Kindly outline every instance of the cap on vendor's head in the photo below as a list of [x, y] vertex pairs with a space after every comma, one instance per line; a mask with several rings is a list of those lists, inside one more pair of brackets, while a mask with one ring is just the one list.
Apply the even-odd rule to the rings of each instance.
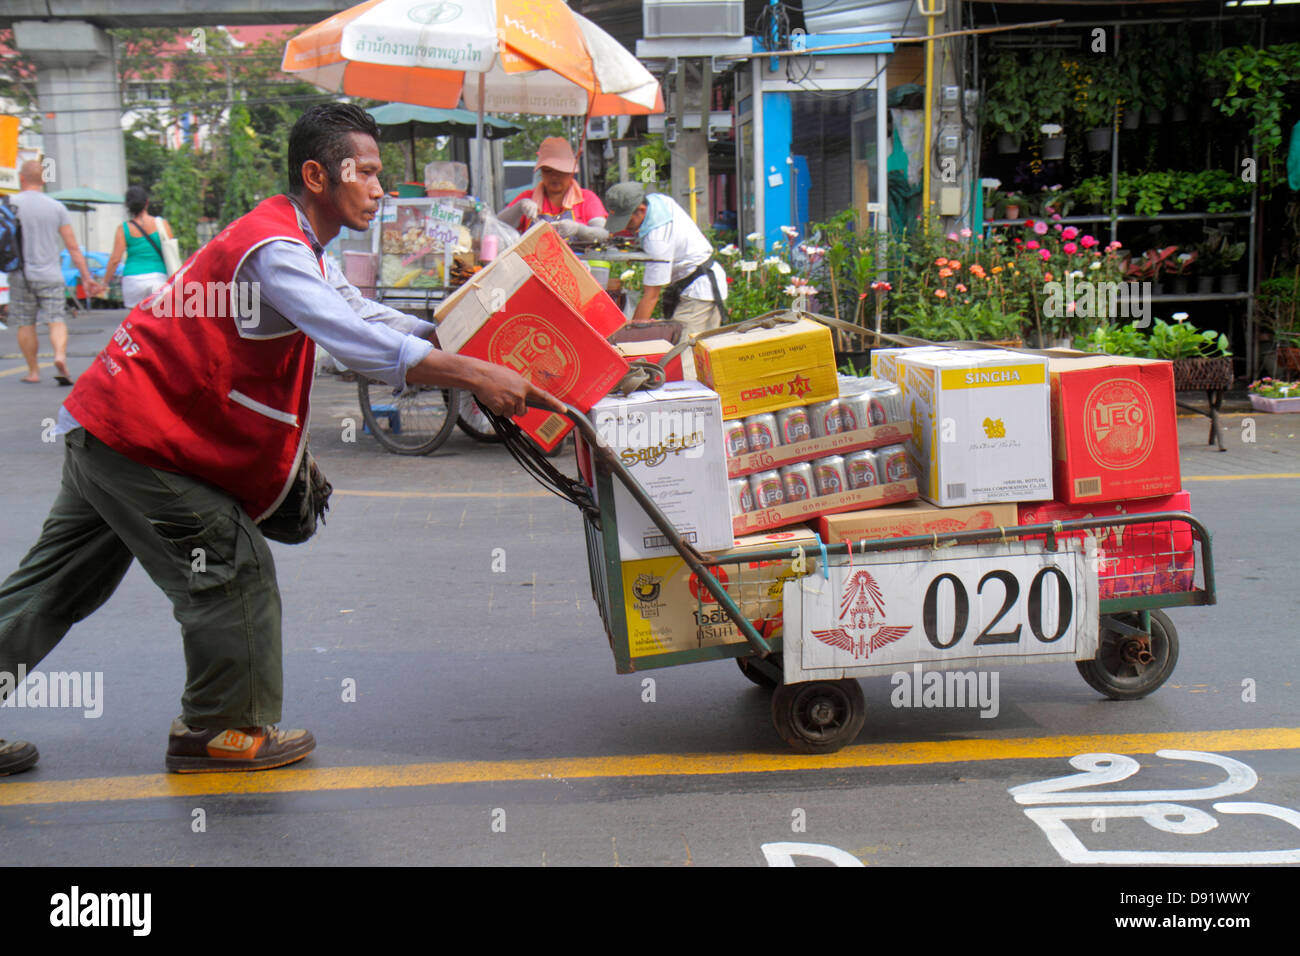
[[631, 216], [645, 200], [645, 187], [639, 182], [623, 182], [615, 185], [608, 192], [605, 198], [605, 204], [609, 214], [604, 228], [611, 233], [624, 231]]
[[548, 168], [567, 173], [577, 173], [579, 169], [579, 162], [567, 140], [561, 137], [548, 137], [542, 141], [537, 153], [538, 159], [535, 165], [534, 169]]

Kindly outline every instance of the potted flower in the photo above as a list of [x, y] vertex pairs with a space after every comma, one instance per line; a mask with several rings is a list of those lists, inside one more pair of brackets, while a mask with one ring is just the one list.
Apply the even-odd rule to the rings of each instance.
[[1280, 277], [1267, 279], [1261, 282], [1256, 296], [1256, 307], [1265, 327], [1274, 339], [1276, 368], [1300, 371], [1300, 309], [1296, 306], [1300, 299], [1300, 266], [1291, 278]]
[[1192, 267], [1198, 257], [1195, 249], [1178, 253], [1170, 263], [1169, 271], [1173, 275], [1172, 286], [1172, 293], [1178, 295], [1183, 295], [1189, 293], [1190, 283], [1189, 275], [1193, 271]]
[[1030, 56], [1029, 68], [1033, 81], [1033, 126], [1041, 131], [1045, 137], [1042, 147], [1042, 160], [1047, 161], [1058, 161], [1064, 158], [1065, 140], [1063, 129], [1068, 109], [1074, 94], [1072, 74], [1065, 68], [1061, 52], [1055, 49], [1047, 48], [1034, 51]]
[[1024, 201], [1023, 197], [1017, 193], [1009, 191], [1005, 194], [1004, 205], [1004, 218], [1009, 219], [1019, 219], [1021, 212], [1021, 205]]
[[1150, 337], [1152, 357], [1173, 361], [1176, 391], [1222, 390], [1231, 386], [1233, 379], [1231, 353], [1227, 336], [1212, 330], [1199, 330], [1186, 320], [1189, 316], [1185, 312], [1173, 314], [1174, 322], [1168, 323], [1156, 318]]
[[1239, 292], [1239, 279], [1235, 272], [1236, 265], [1245, 253], [1246, 242], [1230, 243], [1226, 232], [1218, 228], [1208, 227], [1204, 230], [1207, 234], [1207, 240], [1197, 246], [1201, 275], [1198, 285], [1198, 292], [1207, 293], [1214, 291], [1215, 278], [1218, 277], [1221, 292]]
[[1253, 410], [1271, 413], [1300, 413], [1300, 382], [1285, 382], [1266, 377], [1250, 384], [1248, 391]]

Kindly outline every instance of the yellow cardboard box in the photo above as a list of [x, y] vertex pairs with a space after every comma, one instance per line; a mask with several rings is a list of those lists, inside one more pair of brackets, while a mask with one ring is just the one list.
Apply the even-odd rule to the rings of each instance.
[[829, 328], [808, 318], [773, 328], [721, 333], [696, 342], [693, 353], [698, 380], [718, 393], [722, 399], [723, 419], [734, 419], [790, 407], [810, 405], [838, 397], [839, 391], [833, 344]]
[[[622, 580], [630, 653], [633, 658], [746, 641], [731, 619], [679, 556], [622, 562]], [[764, 636], [775, 637], [781, 634], [784, 580], [802, 575], [793, 567], [796, 557], [790, 552], [803, 547], [806, 557], [803, 575], [817, 570], [818, 538], [808, 528], [799, 527], [737, 538], [734, 547], [713, 556], [730, 558], [777, 548], [786, 549], [785, 559], [771, 562], [747, 562], [740, 560], [713, 568], [713, 574]]]

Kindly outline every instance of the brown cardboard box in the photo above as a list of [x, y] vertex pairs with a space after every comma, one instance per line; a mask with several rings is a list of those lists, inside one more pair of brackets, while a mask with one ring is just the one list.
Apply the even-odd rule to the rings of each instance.
[[918, 500], [906, 504], [824, 516], [817, 521], [822, 540], [828, 544], [961, 531], [1015, 526], [1018, 521], [1017, 505], [1013, 503], [996, 503], [940, 508]]

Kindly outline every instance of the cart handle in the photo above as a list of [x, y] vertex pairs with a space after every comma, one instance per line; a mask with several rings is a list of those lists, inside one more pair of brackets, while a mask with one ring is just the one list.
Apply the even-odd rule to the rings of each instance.
[[[744, 615], [726, 590], [708, 570], [705, 557], [695, 548], [683, 539], [667, 517], [610, 449], [600, 438], [590, 419], [575, 407], [562, 401], [567, 416], [593, 450], [597, 466], [617, 478], [646, 513], [703, 585], [718, 602], [758, 656], [768, 658], [773, 651], [771, 646]], [[553, 411], [549, 406], [529, 401], [530, 407]]]

